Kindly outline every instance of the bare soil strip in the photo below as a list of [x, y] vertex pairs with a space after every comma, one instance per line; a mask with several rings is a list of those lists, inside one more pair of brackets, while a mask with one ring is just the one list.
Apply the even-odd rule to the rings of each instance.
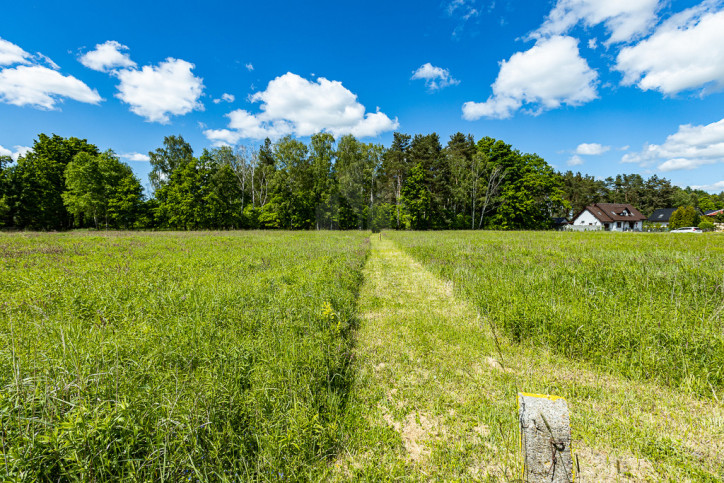
[[359, 301], [362, 318], [357, 335], [355, 357], [358, 374], [348, 402], [348, 439], [326, 477], [339, 480], [455, 480], [514, 481], [520, 479], [516, 400], [517, 391], [566, 396], [570, 408], [574, 450], [581, 469], [576, 481], [718, 481], [724, 478], [724, 407], [715, 401], [700, 400], [674, 390], [631, 381], [597, 371], [584, 363], [562, 359], [541, 348], [526, 347], [508, 342], [497, 333], [498, 345], [488, 324], [471, 305], [457, 297], [451, 283], [437, 278], [384, 237], [379, 241], [375, 235]]

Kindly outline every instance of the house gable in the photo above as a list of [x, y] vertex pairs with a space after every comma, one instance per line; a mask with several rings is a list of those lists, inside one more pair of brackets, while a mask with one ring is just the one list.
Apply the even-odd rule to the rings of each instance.
[[620, 222], [636, 222], [646, 220], [646, 217], [630, 204], [608, 203], [597, 203], [587, 206], [583, 211], [588, 211], [602, 223]]
[[576, 216], [572, 224], [575, 227], [600, 227], [606, 230], [622, 231], [625, 230], [640, 230], [642, 227], [642, 222], [647, 219], [635, 208], [629, 204], [603, 203], [596, 203], [591, 205], [586, 206], [583, 211]]

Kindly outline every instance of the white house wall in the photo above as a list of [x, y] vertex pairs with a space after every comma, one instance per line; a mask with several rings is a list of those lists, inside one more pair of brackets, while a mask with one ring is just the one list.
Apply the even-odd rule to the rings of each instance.
[[[622, 221], [620, 222], [614, 222], [610, 223], [610, 231], [615, 231], [619, 232], [624, 231], [642, 231], [643, 227], [643, 221], [634, 222], [634, 226], [632, 229], [629, 225], [630, 221]], [[617, 227], [617, 223], [621, 223], [621, 227]]]
[[574, 220], [573, 225], [577, 227], [580, 226], [594, 226], [603, 227], [603, 225], [589, 210], [585, 210]]

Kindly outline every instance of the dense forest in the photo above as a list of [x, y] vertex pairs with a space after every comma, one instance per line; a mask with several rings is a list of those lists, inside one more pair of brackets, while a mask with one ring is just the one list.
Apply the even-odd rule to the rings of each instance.
[[567, 217], [593, 202], [630, 202], [646, 215], [659, 207], [693, 206], [703, 210], [724, 208], [724, 192], [718, 195], [673, 186], [669, 180], [653, 176], [645, 180], [639, 174], [620, 175], [602, 180], [570, 171], [560, 174], [538, 155], [522, 153], [503, 141], [485, 137], [476, 142], [472, 136], [456, 133], [443, 147], [437, 134], [414, 135], [395, 133], [390, 147], [362, 142], [349, 134], [336, 140], [329, 133], [317, 133], [306, 143], [288, 136], [273, 142], [268, 139], [257, 148], [244, 147], [204, 149], [199, 157], [181, 136], [167, 136], [161, 147], [150, 153], [152, 193], [145, 194], [139, 179], [112, 151], [103, 152], [84, 139], [39, 135], [31, 150], [15, 162], [0, 156], [0, 226], [13, 229], [61, 230], [73, 228], [216, 229], [273, 228], [292, 229], [545, 229], [552, 226], [552, 217]]

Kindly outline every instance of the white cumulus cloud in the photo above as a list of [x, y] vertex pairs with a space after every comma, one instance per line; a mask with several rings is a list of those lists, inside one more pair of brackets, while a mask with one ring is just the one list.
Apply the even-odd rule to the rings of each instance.
[[65, 76], [55, 70], [45, 67], [36, 65], [28, 66], [22, 65], [17, 67], [0, 70], [0, 101], [17, 106], [29, 105], [38, 108], [51, 110], [56, 108], [56, 104], [64, 98], [69, 98], [83, 103], [97, 104], [103, 100], [95, 89], [91, 89], [83, 82], [72, 76]]
[[187, 61], [170, 57], [157, 65], [146, 65], [138, 68], [126, 51], [128, 47], [117, 42], [109, 40], [102, 44], [98, 44], [95, 49], [81, 56], [79, 60], [85, 66], [98, 71], [106, 72], [120, 80], [115, 97], [130, 105], [130, 110], [150, 122], [168, 123], [173, 115], [184, 115], [194, 110], [203, 110], [204, 106], [199, 100], [204, 91], [203, 79], [194, 75], [192, 71], [195, 66]]
[[499, 73], [492, 86], [493, 94], [484, 102], [466, 102], [463, 106], [463, 119], [474, 120], [484, 117], [504, 119], [510, 117], [525, 104], [532, 106], [532, 111], [536, 114], [544, 110], [558, 108], [563, 104], [575, 106], [591, 101], [597, 97], [596, 83], [598, 75], [580, 55], [577, 40], [567, 36], [556, 36], [546, 39], [541, 39], [529, 50], [516, 53], [507, 61], [502, 61]]
[[706, 165], [724, 162], [724, 119], [721, 120], [707, 125], [680, 125], [677, 132], [668, 136], [663, 144], [659, 145], [653, 144], [646, 144], [640, 152], [623, 155], [622, 163], [636, 163], [643, 167], [650, 167], [655, 165], [660, 171], [691, 170]]
[[254, 69], [254, 67], [252, 63], [247, 63], [245, 66], [248, 71], [253, 71]]
[[584, 163], [583, 159], [579, 156], [577, 155], [573, 155], [567, 162], [568, 167], [569, 166], [578, 166], [584, 164]]
[[262, 139], [266, 137], [274, 138], [288, 134], [300, 136], [308, 136], [323, 130], [336, 136], [351, 134], [357, 137], [374, 137], [384, 132], [393, 130], [400, 126], [397, 119], [392, 120], [378, 109], [376, 112], [367, 112], [364, 106], [357, 101], [357, 96], [347, 89], [338, 81], [331, 81], [321, 77], [312, 82], [290, 72], [271, 80], [265, 90], [256, 93], [249, 98], [252, 103], [260, 103], [261, 112], [255, 114], [239, 109], [227, 114], [229, 121], [228, 129], [210, 130], [203, 131], [207, 138], [217, 144], [234, 144], [241, 139]]
[[576, 154], [583, 155], [599, 155], [604, 153], [610, 150], [610, 146], [604, 146], [598, 143], [582, 143], [577, 146], [576, 150]]
[[129, 50], [127, 46], [123, 45], [116, 41], [109, 40], [102, 44], [97, 44], [94, 50], [87, 52], [78, 59], [85, 66], [96, 71], [107, 72], [114, 69], [120, 68], [135, 67], [136, 63], [131, 60], [129, 54], [123, 51]]
[[649, 31], [656, 22], [656, 13], [660, 5], [660, 0], [558, 0], [544, 22], [536, 31], [531, 34], [531, 38], [539, 38], [554, 35], [562, 35], [580, 23], [588, 27], [603, 24], [609, 33], [609, 38], [604, 42], [607, 46], [616, 43], [627, 42]]
[[194, 75], [192, 71], [195, 65], [180, 59], [168, 58], [156, 66], [148, 65], [138, 69], [120, 69], [114, 74], [120, 81], [116, 97], [131, 106], [131, 111], [151, 122], [168, 123], [171, 115], [183, 115], [195, 110], [203, 110], [203, 105], [199, 100], [204, 88], [202, 79]]
[[702, 94], [708, 90], [721, 89], [724, 84], [724, 11], [713, 12], [711, 3], [705, 2], [698, 6], [684, 11], [672, 17], [659, 26], [651, 36], [635, 45], [621, 49], [617, 57], [615, 68], [624, 74], [623, 85], [636, 84], [641, 90], [656, 90], [664, 94], [671, 95], [685, 90], [703, 88]]
[[130, 161], [146, 162], [150, 161], [150, 157], [148, 155], [136, 152], [133, 152], [129, 153], [121, 154], [119, 157], [123, 159], [126, 159]]
[[7, 156], [11, 157], [13, 161], [17, 161], [19, 157], [23, 156], [29, 152], [33, 149], [30, 147], [17, 145], [13, 147], [13, 150], [4, 147], [0, 144], [0, 156]]
[[413, 72], [411, 79], [414, 80], [420, 79], [425, 80], [425, 84], [429, 90], [433, 91], [441, 89], [451, 85], [457, 85], [460, 81], [455, 79], [450, 75], [449, 70], [440, 67], [434, 66], [430, 63], [425, 63]]
[[28, 60], [31, 56], [31, 55], [18, 46], [4, 39], [0, 38], [0, 66], [18, 64], [29, 64]]
[[[55, 109], [58, 103], [67, 98], [86, 103], [97, 104], [103, 100], [95, 89], [91, 89], [85, 83], [70, 75], [66, 76], [58, 72], [59, 66], [49, 58], [41, 53], [30, 55], [18, 46], [0, 38], [0, 67], [7, 66], [0, 69], [0, 102], [6, 103], [18, 106], [30, 106], [48, 110]], [[46, 63], [50, 68], [39, 64]]]
[[213, 99], [213, 103], [216, 104], [223, 102], [231, 103], [235, 101], [235, 96], [231, 94], [225, 93], [220, 97], [222, 98]]

